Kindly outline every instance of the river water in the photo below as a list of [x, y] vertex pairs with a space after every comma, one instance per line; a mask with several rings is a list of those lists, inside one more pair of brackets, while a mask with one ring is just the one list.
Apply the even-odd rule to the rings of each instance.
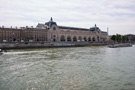
[[90, 47], [80, 47], [58, 48], [51, 48], [29, 49], [24, 49], [8, 50], [7, 54], [1, 55], [0, 56], [0, 90], [135, 90], [135, 46], [131, 47], [119, 48], [109, 48], [106, 46], [92, 46]]

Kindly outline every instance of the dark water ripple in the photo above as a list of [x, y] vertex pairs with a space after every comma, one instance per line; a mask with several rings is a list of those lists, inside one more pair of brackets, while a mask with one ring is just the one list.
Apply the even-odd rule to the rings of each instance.
[[23, 49], [15, 50], [10, 50], [5, 54], [0, 56], [0, 90], [135, 90], [135, 59], [134, 55], [135, 51], [135, 47], [119, 48], [111, 49], [113, 48], [103, 47], [76, 47], [72, 48], [59, 48], [37, 49], [27, 49], [21, 50]]

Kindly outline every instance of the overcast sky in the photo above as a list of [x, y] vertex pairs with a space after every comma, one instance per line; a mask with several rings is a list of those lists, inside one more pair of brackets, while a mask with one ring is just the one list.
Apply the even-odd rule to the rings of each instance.
[[95, 25], [95, 24], [103, 31], [107, 31], [107, 27], [109, 27], [109, 34], [135, 34], [135, 0], [0, 0], [0, 26], [4, 25], [8, 27], [13, 26], [13, 27], [18, 26], [18, 27], [23, 26], [32, 26], [37, 27], [35, 26], [39, 23], [44, 23], [50, 20], [51, 17], [53, 17], [53, 21], [57, 22], [58, 25], [67, 26], [89, 28]]

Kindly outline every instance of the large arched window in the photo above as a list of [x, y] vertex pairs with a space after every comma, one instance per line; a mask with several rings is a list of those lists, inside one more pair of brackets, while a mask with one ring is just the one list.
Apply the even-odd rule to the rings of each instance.
[[79, 41], [82, 41], [82, 37], [80, 35], [78, 38]]
[[77, 39], [75, 35], [73, 38], [73, 41], [77, 41]]
[[100, 39], [98, 35], [97, 38], [98, 42]]
[[65, 38], [63, 34], [60, 39], [61, 41], [65, 41]]
[[89, 36], [88, 41], [91, 41], [91, 37], [90, 38]]
[[87, 41], [86, 35], [83, 39], [85, 40], [83, 41]]
[[93, 37], [92, 40], [95, 41], [95, 37]]
[[71, 37], [69, 36], [67, 36], [67, 41], [71, 41]]

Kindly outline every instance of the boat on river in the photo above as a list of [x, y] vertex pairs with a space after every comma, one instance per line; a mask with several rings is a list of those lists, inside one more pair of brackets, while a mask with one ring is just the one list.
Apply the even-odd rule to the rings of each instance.
[[0, 49], [0, 55], [4, 54], [5, 53], [1, 50], [3, 49]]
[[126, 47], [132, 47], [132, 44], [130, 43], [122, 43], [120, 44], [114, 44], [107, 47], [112, 48]]
[[0, 55], [1, 55], [7, 52], [8, 51], [0, 49]]

